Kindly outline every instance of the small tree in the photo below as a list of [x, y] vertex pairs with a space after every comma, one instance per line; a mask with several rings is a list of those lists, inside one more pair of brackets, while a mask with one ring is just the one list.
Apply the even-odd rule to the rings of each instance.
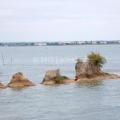
[[82, 62], [84, 61], [80, 58], [77, 58], [77, 62]]
[[87, 54], [89, 55], [87, 57], [89, 61], [94, 61], [97, 66], [101, 68], [102, 67], [104, 66], [102, 65], [106, 63], [106, 59], [98, 53], [91, 52], [91, 54]]

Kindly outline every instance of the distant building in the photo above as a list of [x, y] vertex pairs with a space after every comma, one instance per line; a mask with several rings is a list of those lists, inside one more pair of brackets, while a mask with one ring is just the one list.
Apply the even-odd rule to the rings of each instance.
[[35, 46], [46, 46], [48, 44], [44, 43], [35, 43]]
[[107, 44], [107, 42], [105, 41], [102, 41], [98, 43], [102, 44]]
[[97, 41], [92, 41], [92, 44], [97, 44]]

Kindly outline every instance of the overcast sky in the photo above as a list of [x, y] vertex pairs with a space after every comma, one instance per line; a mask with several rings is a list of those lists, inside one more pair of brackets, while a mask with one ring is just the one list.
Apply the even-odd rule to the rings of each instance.
[[0, 42], [4, 41], [17, 42], [26, 41], [24, 42], [31, 41], [72, 41], [93, 40], [120, 40], [120, 0], [0, 0]]

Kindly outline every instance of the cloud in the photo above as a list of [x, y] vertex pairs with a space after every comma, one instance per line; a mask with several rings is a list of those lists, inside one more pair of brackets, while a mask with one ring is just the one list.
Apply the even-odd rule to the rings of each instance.
[[[67, 40], [75, 40], [108, 39], [119, 39], [119, 33], [116, 31], [120, 31], [120, 10], [119, 6], [120, 4], [119, 0], [99, 0], [95, 1], [95, 0], [62, 0], [29, 0], [0, 0], [0, 25], [1, 29], [0, 30], [0, 37], [6, 41], [25, 41], [23, 40], [30, 41], [28, 40], [33, 41], [33, 40], [37, 41], [42, 40], [42, 41], [55, 40], [63, 40], [64, 37]], [[114, 33], [113, 35], [113, 31], [114, 29]]]

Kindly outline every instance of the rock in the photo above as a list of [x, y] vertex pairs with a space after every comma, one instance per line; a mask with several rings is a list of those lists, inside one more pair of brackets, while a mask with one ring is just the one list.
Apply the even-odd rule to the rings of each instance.
[[7, 87], [17, 88], [15, 87], [20, 87], [31, 86], [35, 86], [35, 84], [34, 83], [30, 81], [22, 75], [24, 74], [20, 72], [19, 72], [13, 75], [11, 80], [9, 84], [8, 83]]
[[0, 81], [0, 88], [5, 89], [6, 87], [7, 86], [3, 85]]
[[111, 79], [120, 78], [120, 76], [119, 75], [106, 73], [101, 71], [100, 67], [96, 66], [94, 62], [88, 61], [86, 62], [77, 62], [75, 67], [76, 73], [76, 75], [75, 76], [79, 79], [76, 81], [82, 81], [86, 80], [84, 81], [94, 80], [98, 80]]
[[60, 75], [60, 70], [58, 69], [54, 70], [50, 70], [46, 71], [45, 77], [44, 78], [42, 82], [42, 84], [47, 85], [61, 84], [66, 84], [72, 82], [74, 82], [74, 80], [72, 80], [65, 76]]

